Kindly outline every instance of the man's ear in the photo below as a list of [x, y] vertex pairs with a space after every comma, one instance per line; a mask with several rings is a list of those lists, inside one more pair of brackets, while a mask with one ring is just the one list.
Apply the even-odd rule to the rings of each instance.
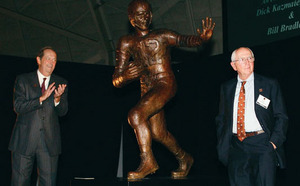
[[37, 64], [40, 65], [41, 61], [40, 57], [36, 57]]
[[235, 62], [231, 62], [232, 63], [230, 63], [232, 67], [236, 72], [237, 70]]

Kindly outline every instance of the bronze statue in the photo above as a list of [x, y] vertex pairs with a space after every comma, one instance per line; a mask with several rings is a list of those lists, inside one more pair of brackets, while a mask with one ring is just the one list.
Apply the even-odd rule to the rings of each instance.
[[[175, 95], [177, 87], [175, 78], [171, 68], [169, 47], [174, 46], [184, 46], [189, 47], [198, 46], [209, 40], [212, 36], [215, 25], [211, 19], [202, 20], [202, 24], [203, 28], [201, 33], [200, 29], [196, 29], [199, 35], [195, 36], [185, 36], [169, 30], [163, 29], [151, 31], [149, 28], [152, 18], [151, 5], [145, 0], [133, 0], [128, 7], [128, 14], [130, 23], [135, 29], [134, 35], [127, 35], [120, 38], [116, 52], [116, 65], [113, 77], [113, 85], [119, 88], [131, 81], [139, 79], [141, 86], [141, 98], [137, 104], [129, 111], [128, 118], [128, 122], [134, 130], [141, 153], [141, 160], [140, 165], [136, 171], [132, 171], [128, 173], [128, 179], [133, 180], [140, 179], [155, 172], [159, 167], [153, 155], [151, 147], [152, 139], [156, 140], [165, 146], [175, 155], [179, 162], [179, 168], [171, 173], [173, 178], [181, 178], [186, 177], [194, 161], [192, 156], [184, 151], [178, 144], [172, 134], [167, 130], [165, 121], [163, 108], [168, 101]], [[129, 61], [131, 57], [134, 61]]]

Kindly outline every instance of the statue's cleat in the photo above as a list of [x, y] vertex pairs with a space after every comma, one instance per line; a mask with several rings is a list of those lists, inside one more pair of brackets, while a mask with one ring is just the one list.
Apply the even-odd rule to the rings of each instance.
[[136, 171], [132, 171], [128, 173], [128, 180], [132, 181], [141, 179], [147, 176], [147, 175], [155, 173], [155, 171], [159, 169], [159, 167], [155, 159], [154, 158], [152, 153], [142, 153], [141, 156], [141, 161], [140, 165]]
[[177, 157], [177, 158], [179, 162], [179, 168], [171, 173], [172, 177], [173, 178], [177, 179], [184, 178], [187, 176], [194, 162], [194, 160], [192, 156], [190, 154], [186, 153], [182, 156], [184, 157]]

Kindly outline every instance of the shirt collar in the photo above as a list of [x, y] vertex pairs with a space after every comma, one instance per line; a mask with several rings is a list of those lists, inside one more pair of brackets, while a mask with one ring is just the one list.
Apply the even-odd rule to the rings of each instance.
[[244, 81], [249, 82], [254, 80], [254, 74], [252, 71], [252, 74], [245, 80], [240, 79], [240, 78], [237, 74], [238, 83], [240, 83]]
[[50, 79], [51, 75], [46, 77], [47, 76], [45, 76], [38, 70], [37, 69], [37, 73], [40, 84], [42, 84], [43, 80], [43, 78], [46, 78], [46, 82], [47, 81]]

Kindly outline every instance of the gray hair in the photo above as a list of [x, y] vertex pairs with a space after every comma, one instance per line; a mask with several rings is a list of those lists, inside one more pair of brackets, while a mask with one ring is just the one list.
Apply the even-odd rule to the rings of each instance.
[[254, 57], [254, 53], [253, 52], [250, 48], [246, 47], [240, 47], [236, 49], [232, 52], [231, 59], [231, 61], [237, 60], [235, 59], [236, 55], [236, 51], [242, 48], [248, 49], [251, 53], [251, 56]]

